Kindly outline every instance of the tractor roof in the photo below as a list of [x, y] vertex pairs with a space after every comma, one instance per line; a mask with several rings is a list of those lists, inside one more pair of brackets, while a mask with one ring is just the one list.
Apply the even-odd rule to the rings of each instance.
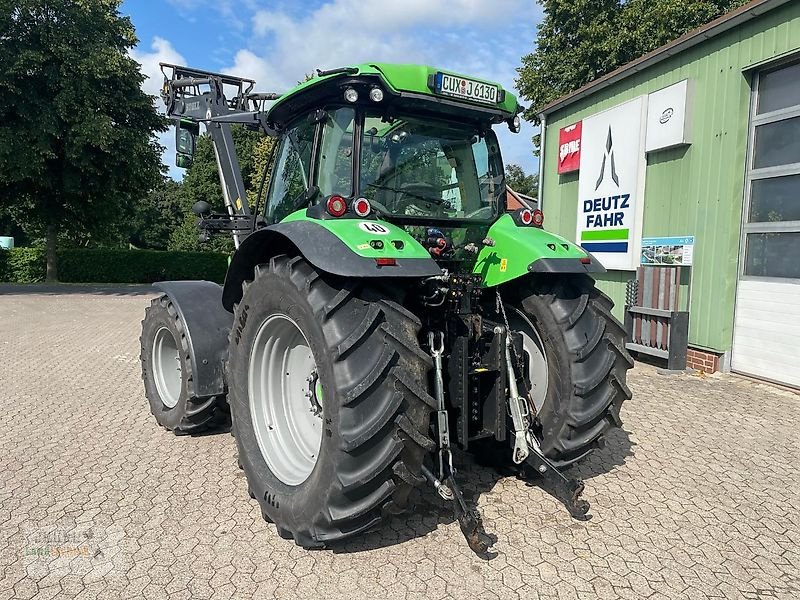
[[[344, 104], [343, 93], [346, 88], [354, 87], [362, 98], [366, 99], [372, 86], [384, 89], [386, 102], [382, 105], [393, 104], [403, 106], [407, 110], [435, 113], [444, 113], [476, 121], [498, 123], [511, 118], [522, 110], [515, 95], [494, 82], [450, 72], [428, 66], [408, 64], [370, 63], [323, 71], [280, 96], [269, 110], [268, 121], [276, 126], [281, 127], [305, 112], [331, 104]], [[471, 82], [478, 82], [497, 87], [496, 102], [476, 101], [437, 92], [436, 82], [443, 74]]]

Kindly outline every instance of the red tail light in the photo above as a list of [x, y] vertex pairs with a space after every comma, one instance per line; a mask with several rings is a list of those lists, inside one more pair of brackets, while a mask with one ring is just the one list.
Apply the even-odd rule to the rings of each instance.
[[347, 206], [346, 202], [343, 197], [336, 195], [332, 195], [327, 201], [326, 205], [327, 211], [330, 215], [336, 217], [340, 217], [344, 215], [347, 210]]
[[527, 209], [523, 209], [520, 213], [520, 218], [521, 222], [525, 225], [530, 225], [533, 221], [533, 213]]
[[539, 227], [543, 226], [544, 220], [544, 215], [542, 211], [537, 209], [532, 212], [532, 221], [534, 226]]
[[354, 211], [358, 217], [366, 217], [371, 211], [371, 206], [369, 202], [366, 198], [360, 198], [355, 201], [353, 207]]

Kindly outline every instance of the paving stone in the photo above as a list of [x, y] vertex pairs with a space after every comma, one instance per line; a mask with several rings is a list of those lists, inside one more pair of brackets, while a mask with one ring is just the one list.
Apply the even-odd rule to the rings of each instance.
[[0, 295], [0, 431], [0, 600], [31, 598], [164, 598], [171, 600], [209, 598], [506, 598], [542, 599], [593, 598], [800, 598], [800, 522], [796, 490], [800, 487], [800, 451], [796, 425], [800, 420], [800, 394], [733, 375], [664, 377], [653, 367], [639, 364], [628, 376], [635, 397], [622, 408], [624, 429], [611, 432], [605, 446], [572, 471], [586, 481], [585, 497], [592, 503], [592, 520], [574, 522], [561, 505], [535, 485], [476, 466], [468, 455], [457, 455], [466, 488], [484, 512], [486, 531], [497, 535], [496, 556], [487, 561], [471, 554], [448, 511], [428, 489], [421, 494], [418, 513], [391, 519], [384, 528], [331, 550], [308, 552], [283, 539], [262, 518], [237, 467], [235, 441], [227, 434], [179, 438], [155, 425], [143, 394], [138, 355], [139, 326], [152, 293], [145, 289], [33, 292], [5, 287]]

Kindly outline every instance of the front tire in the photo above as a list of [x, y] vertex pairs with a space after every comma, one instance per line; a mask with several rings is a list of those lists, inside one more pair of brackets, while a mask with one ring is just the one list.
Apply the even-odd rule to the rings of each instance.
[[152, 300], [145, 313], [140, 340], [140, 357], [145, 391], [151, 410], [158, 424], [177, 434], [194, 434], [226, 425], [228, 419], [224, 394], [199, 398], [195, 393], [189, 347], [183, 324], [174, 305], [166, 295]]
[[[422, 323], [401, 306], [402, 292], [357, 282], [351, 284], [319, 273], [301, 257], [280, 256], [255, 269], [255, 280], [244, 285], [243, 297], [235, 309], [227, 369], [234, 435], [251, 496], [258, 501], [265, 519], [276, 524], [279, 534], [305, 547], [319, 547], [375, 527], [385, 512], [396, 513], [407, 507], [413, 486], [422, 485], [421, 463], [434, 444], [427, 435], [434, 399], [428, 394], [426, 382], [432, 359], [420, 349], [417, 336]], [[304, 413], [319, 413], [317, 424]]]
[[[519, 290], [517, 299], [507, 312], [511, 328], [523, 332], [523, 343], [544, 349], [541, 355], [532, 357], [536, 352], [526, 352], [527, 374], [537, 412], [541, 447], [547, 457], [559, 467], [566, 467], [582, 459], [602, 444], [603, 437], [612, 427], [621, 427], [620, 410], [623, 402], [632, 396], [626, 384], [626, 373], [633, 365], [633, 360], [625, 349], [625, 333], [623, 327], [611, 313], [613, 302], [595, 287], [593, 279], [584, 275], [547, 275], [527, 278]], [[543, 389], [543, 370], [548, 375]]]

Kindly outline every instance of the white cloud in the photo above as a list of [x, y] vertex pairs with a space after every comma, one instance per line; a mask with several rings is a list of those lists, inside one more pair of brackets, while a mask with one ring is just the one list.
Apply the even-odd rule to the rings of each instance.
[[[362, 0], [333, 0], [300, 18], [281, 11], [259, 10], [253, 17], [253, 32], [257, 39], [252, 48], [268, 46], [260, 72], [268, 78], [261, 86], [286, 87], [294, 84], [316, 68], [328, 68], [367, 61], [413, 63], [434, 63], [451, 68], [480, 65], [480, 71], [487, 71], [505, 49], [507, 35], [513, 35], [513, 24], [522, 18], [533, 24], [534, 10], [526, 0], [387, 0], [366, 3]], [[513, 56], [513, 65], [504, 66], [509, 71], [508, 84], [512, 83], [514, 69], [520, 56]], [[239, 68], [253, 56], [239, 54], [233, 68]]]
[[[530, 50], [541, 9], [528, 0], [383, 0], [379, 2], [360, 0], [329, 0], [313, 10], [290, 3], [290, 9], [259, 9], [255, 0], [239, 0], [236, 19], [241, 20], [251, 15], [252, 34], [248, 43], [233, 54], [232, 64], [214, 69], [257, 80], [257, 91], [281, 92], [295, 85], [316, 70], [366, 62], [386, 62], [427, 64], [497, 81], [508, 89], [512, 89], [520, 56]], [[133, 51], [133, 55], [141, 64], [148, 79], [143, 86], [148, 93], [158, 95], [162, 79], [157, 62], [186, 64], [184, 58], [167, 39], [156, 37], [148, 51]], [[530, 141], [533, 129], [526, 125], [517, 136], [498, 129], [506, 161], [521, 164], [528, 172], [537, 168]], [[241, 29], [230, 17], [232, 1], [222, 0], [212, 7], [229, 31]], [[207, 10], [199, 0], [168, 0], [171, 4], [192, 18]], [[170, 132], [161, 136], [161, 143], [166, 146], [165, 161], [171, 164], [174, 154], [174, 133]], [[173, 178], [181, 172], [171, 168]], [[197, 68], [210, 66], [198, 63]]]
[[[158, 63], [163, 62], [182, 65], [186, 62], [184, 58], [172, 45], [168, 40], [156, 36], [151, 44], [150, 52], [142, 51], [136, 47], [131, 53], [132, 58], [141, 64], [143, 74], [147, 77], [141, 86], [145, 92], [156, 97], [154, 101], [156, 106], [160, 112], [165, 113], [164, 105], [159, 95], [163, 81], [163, 77]], [[165, 132], [158, 135], [159, 141], [166, 148], [162, 159], [169, 167], [171, 176], [175, 179], [181, 179], [183, 171], [174, 167], [175, 145], [175, 134], [172, 128]]]
[[[515, 15], [527, 3], [520, 0], [495, 0], [491, 3], [484, 0], [383, 0], [379, 2], [366, 2], [362, 0], [334, 0], [324, 4], [299, 23], [306, 26], [309, 34], [320, 27], [347, 35], [357, 32], [391, 32], [415, 26], [435, 27], [446, 29], [466, 25], [476, 26], [494, 24], [504, 21]], [[256, 13], [254, 20], [255, 33], [261, 35], [271, 32], [279, 32], [298, 23], [281, 14], [264, 10]]]
[[131, 57], [142, 65], [142, 72], [147, 78], [143, 85], [143, 89], [149, 94], [158, 96], [162, 87], [163, 76], [160, 70], [159, 63], [163, 62], [180, 65], [185, 64], [185, 59], [172, 45], [169, 41], [160, 37], [155, 37], [151, 44], [151, 52], [144, 52], [136, 48], [131, 52]]
[[[252, 18], [254, 40], [249, 48], [236, 53], [233, 64], [227, 68], [230, 73], [255, 79], [259, 90], [280, 91], [290, 88], [317, 68], [323, 69], [364, 62], [388, 62], [428, 64], [497, 81], [512, 90], [520, 57], [529, 50], [535, 36], [535, 25], [542, 10], [527, 0], [386, 0], [377, 3], [360, 0], [330, 0], [321, 6], [309, 12], [302, 13], [277, 10], [258, 10]], [[498, 128], [506, 161], [520, 164], [528, 171], [535, 171], [538, 163], [532, 153], [531, 135], [536, 131], [526, 123], [521, 133], [516, 135]]]

